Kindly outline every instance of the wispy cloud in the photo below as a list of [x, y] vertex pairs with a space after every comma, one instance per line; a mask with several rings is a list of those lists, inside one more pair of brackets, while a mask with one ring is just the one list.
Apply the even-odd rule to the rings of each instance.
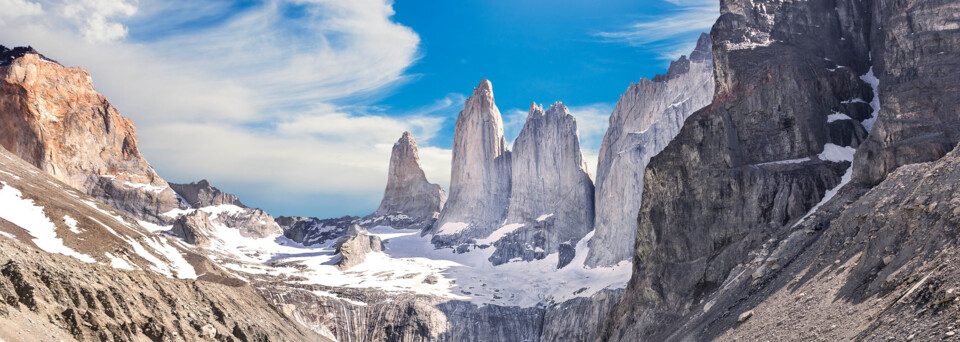
[[[443, 118], [463, 105], [463, 95], [452, 94], [413, 112], [387, 114], [385, 109], [366, 106], [368, 99], [407, 80], [406, 69], [419, 59], [419, 35], [393, 20], [392, 0], [273, 0], [238, 10], [228, 2], [92, 0], [0, 0], [0, 42], [6, 45], [30, 45], [65, 64], [90, 70], [96, 85], [124, 115], [136, 121], [142, 150], [163, 177], [176, 182], [208, 178], [227, 190], [256, 189], [251, 195], [269, 197], [271, 192], [285, 192], [291, 197], [321, 193], [362, 199], [364, 203], [376, 202], [383, 193], [391, 146], [405, 129], [414, 133], [420, 143], [423, 162], [430, 179], [445, 185], [449, 176], [449, 150], [430, 147], [430, 141], [442, 127]], [[315, 212], [299, 212], [295, 214], [332, 213], [344, 209], [325, 210], [318, 207]], [[256, 205], [259, 198], [243, 199]]]
[[674, 59], [692, 50], [695, 46], [695, 42], [680, 42], [681, 38], [689, 37], [702, 32], [709, 32], [719, 15], [719, 0], [663, 0], [674, 5], [675, 9], [664, 15], [641, 18], [627, 27], [617, 30], [597, 33], [597, 36], [608, 42], [624, 43], [634, 46], [644, 47], [658, 51], [664, 59]]

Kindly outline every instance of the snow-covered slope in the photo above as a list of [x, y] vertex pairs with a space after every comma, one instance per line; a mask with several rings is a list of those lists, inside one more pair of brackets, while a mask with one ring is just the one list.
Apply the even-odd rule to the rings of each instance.
[[136, 220], [101, 202], [74, 189], [0, 148], [0, 217], [5, 223], [0, 229], [3, 236], [16, 239], [50, 253], [57, 253], [73, 257], [84, 262], [108, 265], [122, 269], [143, 270], [178, 278], [198, 278], [197, 272], [186, 259], [191, 253], [177, 239], [152, 232], [154, 225]]

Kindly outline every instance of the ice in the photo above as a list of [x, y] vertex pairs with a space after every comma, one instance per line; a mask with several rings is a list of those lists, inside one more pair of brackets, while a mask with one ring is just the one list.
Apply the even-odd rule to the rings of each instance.
[[43, 207], [35, 205], [34, 201], [23, 197], [23, 193], [4, 182], [0, 182], [1, 186], [0, 191], [0, 217], [22, 228], [34, 237], [33, 241], [36, 246], [45, 251], [52, 253], [57, 253], [73, 257], [88, 263], [97, 262], [93, 257], [78, 252], [64, 245], [62, 239], [57, 236], [56, 227], [46, 215]]

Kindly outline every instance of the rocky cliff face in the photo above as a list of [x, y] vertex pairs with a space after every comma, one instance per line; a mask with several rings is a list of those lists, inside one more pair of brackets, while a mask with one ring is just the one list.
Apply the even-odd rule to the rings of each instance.
[[250, 340], [288, 341], [293, 340], [325, 340], [282, 315], [252, 287], [228, 273], [202, 254], [112, 208], [56, 179], [0, 147], [0, 294], [0, 339], [21, 341], [76, 340], [82, 341], [173, 340], [199, 341], [215, 339], [223, 341]]
[[[177, 195], [185, 201], [191, 208], [184, 210], [175, 210], [164, 214], [164, 216], [176, 219], [174, 233], [203, 234], [209, 235], [204, 240], [208, 240], [215, 232], [210, 226], [204, 227], [203, 221], [207, 221], [211, 224], [239, 230], [240, 234], [245, 237], [262, 238], [283, 233], [283, 229], [279, 226], [271, 215], [260, 209], [247, 207], [234, 195], [225, 193], [209, 184], [205, 179], [198, 182], [186, 184], [177, 184], [171, 183], [170, 187], [175, 190]], [[181, 215], [188, 216], [187, 220], [193, 222], [198, 229], [191, 231], [176, 229], [186, 227], [182, 224]], [[198, 212], [205, 212], [207, 218], [194, 217]], [[196, 239], [180, 236], [189, 240]]]
[[64, 67], [28, 49], [19, 48], [9, 51], [0, 47], [7, 59], [0, 66], [0, 145], [30, 163], [70, 185], [142, 220], [167, 224], [173, 221], [161, 214], [180, 207], [180, 203], [166, 182], [157, 175], [138, 150], [135, 129], [131, 121], [121, 116], [104, 97], [94, 90], [90, 75], [82, 69]]
[[454, 135], [453, 157], [449, 198], [434, 227], [430, 232], [434, 235], [434, 242], [441, 246], [453, 246], [478, 238], [486, 237], [502, 225], [508, 207], [511, 185], [510, 153], [507, 148], [503, 132], [502, 118], [495, 104], [491, 83], [484, 79], [474, 90], [473, 94], [466, 102], [457, 119]]
[[591, 248], [586, 262], [588, 266], [609, 266], [630, 258], [632, 254], [636, 232], [636, 214], [639, 210], [643, 188], [643, 173], [650, 158], [659, 153], [679, 132], [685, 119], [695, 111], [704, 107], [712, 101], [714, 89], [712, 51], [710, 36], [703, 33], [689, 59], [684, 56], [672, 63], [667, 73], [656, 77], [652, 80], [641, 79], [639, 83], [632, 84], [620, 99], [609, 120], [609, 126], [601, 146], [596, 179], [596, 205], [595, 234], [590, 243]]
[[[593, 202], [593, 184], [581, 154], [576, 120], [562, 103], [557, 102], [545, 112], [541, 106], [532, 103], [527, 120], [513, 145], [510, 199], [505, 224], [488, 238], [496, 250], [489, 259], [495, 266], [518, 258], [526, 261], [544, 258], [547, 254], [557, 253], [564, 244], [567, 250], [572, 252], [577, 242], [592, 229], [594, 211]], [[557, 267], [562, 267], [574, 257], [568, 252]]]
[[180, 184], [170, 183], [169, 185], [190, 207], [200, 207], [224, 205], [224, 204], [245, 207], [236, 196], [231, 194], [225, 193], [211, 185], [206, 179], [186, 184]]
[[384, 248], [383, 243], [379, 237], [370, 235], [366, 230], [357, 225], [351, 225], [344, 236], [340, 238], [334, 246], [336, 253], [340, 255], [340, 259], [337, 263], [338, 268], [342, 269], [348, 269], [364, 262], [368, 253], [377, 252], [382, 252]]
[[[867, 52], [855, 43], [863, 40], [864, 18], [848, 13], [863, 13], [852, 3], [772, 1], [730, 1], [722, 3], [721, 16], [712, 32], [716, 86], [716, 95], [711, 105], [691, 115], [675, 139], [658, 155], [652, 158], [646, 170], [634, 259], [634, 274], [619, 305], [614, 309], [603, 336], [613, 340], [663, 339], [675, 328], [676, 321], [708, 294], [719, 289], [736, 264], [750, 260], [748, 254], [781, 229], [785, 229], [804, 216], [835, 188], [849, 180], [853, 149], [864, 137], [858, 121], [864, 120], [860, 106], [847, 106], [853, 99], [872, 95], [871, 86], [859, 78], [869, 70]], [[843, 126], [835, 124], [831, 113], [845, 117]]]
[[439, 185], [431, 183], [427, 180], [420, 161], [416, 140], [409, 132], [404, 132], [402, 136], [394, 145], [391, 156], [387, 184], [383, 198], [377, 211], [371, 215], [370, 219], [382, 218], [388, 220], [390, 225], [396, 228], [407, 228], [422, 229], [431, 227], [435, 221], [446, 201], [446, 194]]
[[[950, 189], [926, 189], [938, 177], [952, 177], [952, 156], [935, 165], [902, 167], [892, 178], [869, 190], [897, 166], [940, 157], [956, 142], [956, 116], [948, 115], [958, 100], [952, 93], [932, 101], [918, 92], [950, 92], [960, 79], [953, 57], [940, 57], [940, 51], [957, 51], [957, 4], [942, 1], [874, 2], [846, 1], [725, 1], [713, 33], [717, 92], [712, 105], [692, 115], [677, 137], [647, 168], [634, 260], [634, 275], [619, 304], [614, 309], [601, 336], [606, 340], [702, 340], [760, 340], [774, 338], [770, 327], [787, 325], [797, 339], [854, 340], [940, 338], [951, 329], [936, 328], [941, 322], [923, 312], [957, 306], [942, 285], [957, 283], [957, 271], [949, 267], [928, 267], [957, 253], [953, 237], [934, 237], [950, 243], [933, 245], [929, 239], [951, 212], [945, 205]], [[863, 135], [872, 126], [869, 139]]]
[[[602, 291], [591, 297], [577, 298], [567, 302], [547, 305], [543, 307], [523, 307], [492, 305], [478, 305], [468, 302], [402, 293], [388, 293], [374, 289], [357, 289], [283, 284], [284, 286], [265, 286], [273, 289], [265, 293], [286, 313], [304, 325], [340, 341], [591, 341], [596, 338], [603, 318], [619, 297], [621, 290]], [[317, 297], [317, 292], [326, 293]]]
[[957, 21], [958, 4], [942, 1], [910, 1], [902, 3], [875, 1], [872, 6], [874, 19], [879, 25], [869, 35], [873, 63], [872, 74], [880, 93], [878, 97], [860, 99], [879, 109], [879, 113], [869, 137], [857, 152], [853, 176], [856, 181], [872, 185], [880, 182], [887, 174], [901, 165], [936, 160], [953, 148], [960, 139], [960, 110], [955, 104], [960, 103], [960, 92], [956, 91], [960, 83], [960, 35], [955, 34], [960, 27]]

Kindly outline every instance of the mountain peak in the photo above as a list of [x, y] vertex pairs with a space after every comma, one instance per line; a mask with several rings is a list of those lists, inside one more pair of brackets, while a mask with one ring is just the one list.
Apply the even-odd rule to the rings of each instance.
[[0, 66], [7, 65], [11, 63], [18, 58], [22, 57], [27, 54], [35, 54], [39, 56], [43, 60], [59, 64], [59, 63], [51, 59], [44, 56], [38, 52], [33, 48], [31, 46], [8, 48], [4, 45], [0, 45]]
[[474, 89], [473, 95], [489, 94], [490, 97], [493, 97], [492, 84], [488, 79], [482, 79], [479, 85], [476, 87]]
[[707, 33], [701, 33], [697, 43], [696, 47], [690, 56], [690, 60], [695, 62], [706, 61], [712, 60], [712, 43], [710, 35]]

